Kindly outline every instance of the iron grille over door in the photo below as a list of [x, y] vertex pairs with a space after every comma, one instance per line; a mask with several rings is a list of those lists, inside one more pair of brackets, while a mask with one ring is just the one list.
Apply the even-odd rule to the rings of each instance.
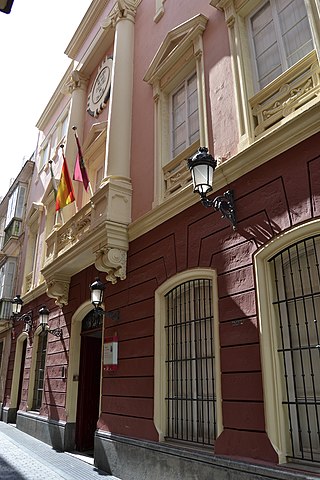
[[215, 362], [214, 351], [212, 301], [212, 285], [210, 280], [204, 279], [198, 279], [181, 284], [169, 292], [166, 296], [167, 320], [165, 324], [167, 344], [166, 360], [167, 390], [166, 402], [167, 410], [167, 438], [205, 445], [212, 445], [216, 436], [215, 388], [214, 383]]
[[273, 268], [275, 291], [275, 299], [274, 303], [277, 315], [278, 353], [282, 370], [283, 396], [283, 405], [286, 411], [287, 425], [287, 430], [290, 437], [291, 459], [320, 463], [320, 327], [319, 323], [320, 311], [320, 235], [299, 242], [282, 251], [270, 260]]

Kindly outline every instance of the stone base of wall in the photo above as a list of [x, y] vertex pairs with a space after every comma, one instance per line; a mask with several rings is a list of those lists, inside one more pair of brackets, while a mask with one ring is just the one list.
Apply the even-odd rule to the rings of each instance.
[[16, 423], [17, 412], [17, 408], [3, 407], [2, 412], [2, 421], [4, 421], [6, 423]]
[[62, 451], [70, 451], [74, 450], [75, 442], [75, 423], [71, 423], [55, 421], [30, 412], [24, 412], [18, 411], [16, 423], [18, 429], [42, 441], [47, 444], [51, 445], [54, 449]]
[[192, 450], [167, 444], [143, 441], [112, 435], [102, 431], [97, 431], [95, 437], [95, 446], [94, 450], [95, 466], [124, 480], [174, 480], [259, 480], [263, 479], [286, 480], [319, 480], [319, 476], [309, 473], [290, 470], [285, 467], [254, 464], [248, 462], [234, 460], [224, 457], [217, 457], [212, 453]]

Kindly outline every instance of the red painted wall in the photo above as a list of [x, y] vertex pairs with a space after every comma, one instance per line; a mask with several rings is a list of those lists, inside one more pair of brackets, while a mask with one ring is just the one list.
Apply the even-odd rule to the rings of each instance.
[[234, 189], [238, 219], [237, 231], [233, 232], [229, 223], [217, 212], [203, 208], [200, 203], [136, 240], [130, 244], [127, 279], [107, 288], [109, 310], [120, 308], [120, 322], [108, 321], [107, 336], [116, 331], [119, 337], [119, 367], [116, 372], [104, 375], [103, 388], [102, 414], [99, 426], [114, 433], [151, 440], [158, 439], [153, 422], [154, 291], [166, 280], [177, 273], [195, 267], [211, 267], [217, 271], [218, 285], [224, 432], [216, 441], [215, 453], [254, 458], [277, 463], [277, 457], [265, 433], [263, 395], [253, 262], [253, 256], [257, 249], [283, 230], [320, 215], [320, 159], [318, 146], [320, 138], [318, 134], [245, 176], [229, 187]]
[[[319, 153], [320, 133], [229, 185], [234, 189], [238, 222], [237, 231], [233, 231], [229, 223], [217, 212], [205, 208], [199, 203], [129, 244], [127, 279], [106, 288], [106, 310], [120, 309], [120, 321], [107, 320], [106, 337], [117, 333], [119, 340], [119, 368], [114, 373], [103, 373], [102, 412], [98, 426], [102, 429], [126, 436], [157, 441], [158, 437], [153, 421], [154, 361], [154, 292], [164, 281], [179, 272], [196, 267], [210, 267], [217, 271], [218, 286], [224, 431], [216, 441], [215, 450], [216, 454], [255, 458], [266, 461], [277, 462], [277, 456], [272, 448], [265, 432], [262, 382], [253, 262], [253, 255], [260, 247], [282, 231], [320, 215], [320, 158]], [[40, 413], [57, 420], [65, 420], [66, 380], [61, 379], [61, 367], [68, 364], [71, 318], [75, 310], [89, 298], [89, 285], [98, 273], [93, 266], [72, 277], [69, 294], [69, 304], [61, 310], [56, 307], [53, 300], [44, 296], [28, 306], [36, 311], [45, 302], [51, 313], [51, 328], [63, 327], [63, 340], [49, 336], [46, 370], [45, 393], [46, 403]], [[27, 352], [21, 408], [25, 410], [32, 348], [28, 347]], [[9, 401], [14, 356], [10, 359], [6, 396], [7, 406]]]

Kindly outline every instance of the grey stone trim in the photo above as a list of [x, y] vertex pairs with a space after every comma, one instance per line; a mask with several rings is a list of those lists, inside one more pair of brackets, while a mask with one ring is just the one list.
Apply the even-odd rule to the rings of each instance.
[[259, 480], [263, 479], [286, 480], [318, 480], [319, 476], [311, 473], [295, 471], [286, 467], [256, 464], [232, 459], [228, 457], [220, 457], [207, 452], [170, 444], [145, 441], [109, 434], [100, 430], [95, 434], [95, 465], [100, 468], [124, 480], [149, 480], [152, 471], [152, 480], [213, 480]]
[[75, 423], [69, 423], [61, 421], [52, 420], [45, 417], [41, 416], [34, 412], [26, 412], [18, 411], [16, 424], [18, 429], [36, 438], [53, 447], [54, 449], [62, 451], [70, 451], [74, 450], [75, 428]]
[[2, 420], [6, 423], [16, 423], [17, 412], [17, 408], [5, 407], [3, 407], [2, 414]]

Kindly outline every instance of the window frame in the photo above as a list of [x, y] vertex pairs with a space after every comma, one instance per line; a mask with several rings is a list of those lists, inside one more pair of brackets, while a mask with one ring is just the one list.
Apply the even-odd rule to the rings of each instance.
[[[246, 17], [246, 24], [248, 35], [248, 40], [250, 48], [252, 70], [254, 77], [254, 90], [256, 94], [274, 80], [267, 82], [262, 88], [260, 85], [255, 51], [255, 47], [253, 38], [252, 23], [251, 18], [269, 2], [272, 15], [272, 19], [276, 37], [276, 41], [280, 59], [281, 73], [275, 77], [275, 79], [295, 65], [294, 64], [301, 60], [306, 55], [304, 55], [292, 65], [289, 67], [287, 57], [284, 46], [283, 37], [280, 24], [278, 12], [275, 0], [261, 0], [254, 10]], [[314, 48], [314, 41], [312, 34], [310, 20], [308, 17], [308, 12], [306, 7], [306, 12], [310, 29], [311, 37]]]
[[[290, 94], [290, 90], [298, 89], [302, 86], [296, 81], [303, 72], [306, 76], [314, 72], [314, 62], [320, 70], [320, 31], [319, 27], [320, 21], [320, 9], [312, 1], [304, 0], [306, 8], [314, 46], [314, 50], [275, 79], [256, 94], [254, 86], [253, 71], [247, 27], [247, 19], [262, 2], [261, 0], [248, 0], [244, 2], [238, 2], [234, 0], [211, 0], [210, 5], [224, 12], [228, 29], [237, 111], [239, 135], [238, 150], [244, 150], [261, 137], [275, 131], [281, 137], [281, 131], [278, 127], [284, 125], [293, 118], [299, 118], [299, 112], [303, 113], [305, 108], [304, 104], [308, 102], [310, 108], [318, 102], [318, 87], [314, 87], [312, 96], [309, 89], [308, 95], [298, 97], [296, 102], [289, 101], [291, 108], [286, 108]], [[259, 112], [254, 111], [261, 105], [261, 110], [270, 110], [271, 118], [267, 123], [260, 128], [256, 129], [256, 121], [260, 127]], [[272, 112], [272, 105], [277, 100], [283, 105], [281, 113]], [[281, 87], [288, 83], [287, 94], [276, 98], [277, 93], [282, 92]], [[271, 99], [267, 108], [263, 103], [266, 96]], [[271, 101], [274, 95], [275, 100]]]
[[320, 220], [314, 220], [293, 228], [285, 232], [272, 240], [257, 252], [254, 257], [254, 266], [257, 291], [257, 310], [259, 325], [262, 372], [266, 430], [270, 441], [278, 455], [280, 465], [287, 462], [287, 457], [290, 451], [289, 439], [287, 433], [287, 419], [282, 404], [282, 384], [281, 367], [278, 353], [275, 347], [277, 344], [276, 317], [272, 302], [273, 296], [273, 280], [272, 271], [269, 260], [282, 250], [306, 238], [319, 234]]
[[44, 205], [41, 203], [36, 203], [34, 202], [31, 207], [25, 222], [26, 228], [26, 233], [28, 237], [27, 247], [24, 264], [23, 285], [23, 293], [26, 293], [33, 289], [40, 281], [41, 276], [39, 279], [41, 264], [37, 269], [40, 258], [39, 255], [41, 247], [41, 242], [40, 240], [43, 236], [43, 232], [41, 228], [41, 224], [44, 212]]
[[[30, 410], [38, 414], [41, 413], [41, 405], [39, 410], [34, 410], [34, 399], [35, 401], [34, 394], [35, 390], [37, 381], [37, 364], [38, 354], [40, 335], [43, 334], [41, 325], [36, 330], [34, 334], [31, 363], [30, 370], [30, 377], [28, 391], [27, 403], [29, 412]], [[47, 337], [46, 348], [46, 352], [44, 364], [44, 380], [42, 396], [42, 405], [43, 403], [43, 398], [45, 391], [45, 380], [46, 360], [48, 345], [49, 345], [48, 338], [48, 333], [44, 331], [44, 335]]]
[[215, 368], [214, 376], [216, 399], [216, 439], [223, 430], [222, 417], [222, 404], [221, 381], [219, 328], [218, 311], [218, 299], [217, 276], [216, 272], [211, 269], [194, 269], [180, 273], [169, 279], [156, 290], [155, 295], [155, 328], [154, 345], [155, 349], [154, 356], [154, 424], [159, 436], [159, 441], [164, 442], [166, 434], [167, 426], [166, 391], [167, 386], [166, 361], [166, 354], [167, 342], [165, 330], [166, 310], [166, 302], [165, 295], [177, 286], [190, 281], [200, 279], [198, 278], [211, 280], [212, 290], [212, 303], [214, 342], [213, 349], [215, 353]]
[[[198, 149], [199, 145], [208, 146], [208, 127], [207, 122], [204, 65], [204, 54], [202, 36], [207, 24], [208, 20], [204, 15], [199, 14], [168, 32], [160, 46], [143, 79], [153, 87], [155, 140], [154, 163], [154, 197], [153, 206], [159, 205], [191, 183], [191, 177], [187, 169], [185, 160]], [[173, 159], [171, 155], [171, 122], [170, 101], [172, 93], [177, 89], [182, 82], [196, 71], [197, 81], [199, 124], [199, 141], [194, 142], [192, 150], [185, 148], [185, 156], [182, 152]], [[167, 186], [171, 180], [178, 183], [171, 188]]]
[[5, 222], [4, 227], [4, 232], [12, 221], [14, 219], [22, 220], [24, 216], [25, 210], [25, 205], [27, 189], [27, 185], [24, 183], [18, 183], [9, 197], [8, 204], [7, 213]]
[[[195, 139], [192, 143], [190, 140], [190, 133], [189, 118], [190, 118], [188, 106], [188, 84], [189, 80], [195, 77], [197, 82], [197, 74], [195, 70], [194, 72], [186, 76], [184, 80], [171, 92], [169, 96], [170, 114], [169, 130], [170, 136], [170, 160], [168, 160], [168, 164], [184, 151], [188, 149], [193, 143], [200, 141], [200, 138]], [[178, 147], [174, 147], [174, 118], [173, 101], [174, 97], [183, 87], [184, 89], [185, 113], [186, 133], [185, 138], [185, 142], [186, 146], [180, 151], [174, 155], [174, 151], [178, 149]], [[198, 125], [199, 137], [200, 137], [199, 106], [197, 103], [198, 121]], [[198, 101], [198, 90], [196, 90], [197, 96]]]
[[32, 410], [35, 411], [40, 412], [43, 401], [43, 395], [44, 395], [46, 359], [48, 343], [48, 332], [41, 332], [38, 336], [37, 352], [36, 357], [35, 372], [35, 376], [33, 390]]

